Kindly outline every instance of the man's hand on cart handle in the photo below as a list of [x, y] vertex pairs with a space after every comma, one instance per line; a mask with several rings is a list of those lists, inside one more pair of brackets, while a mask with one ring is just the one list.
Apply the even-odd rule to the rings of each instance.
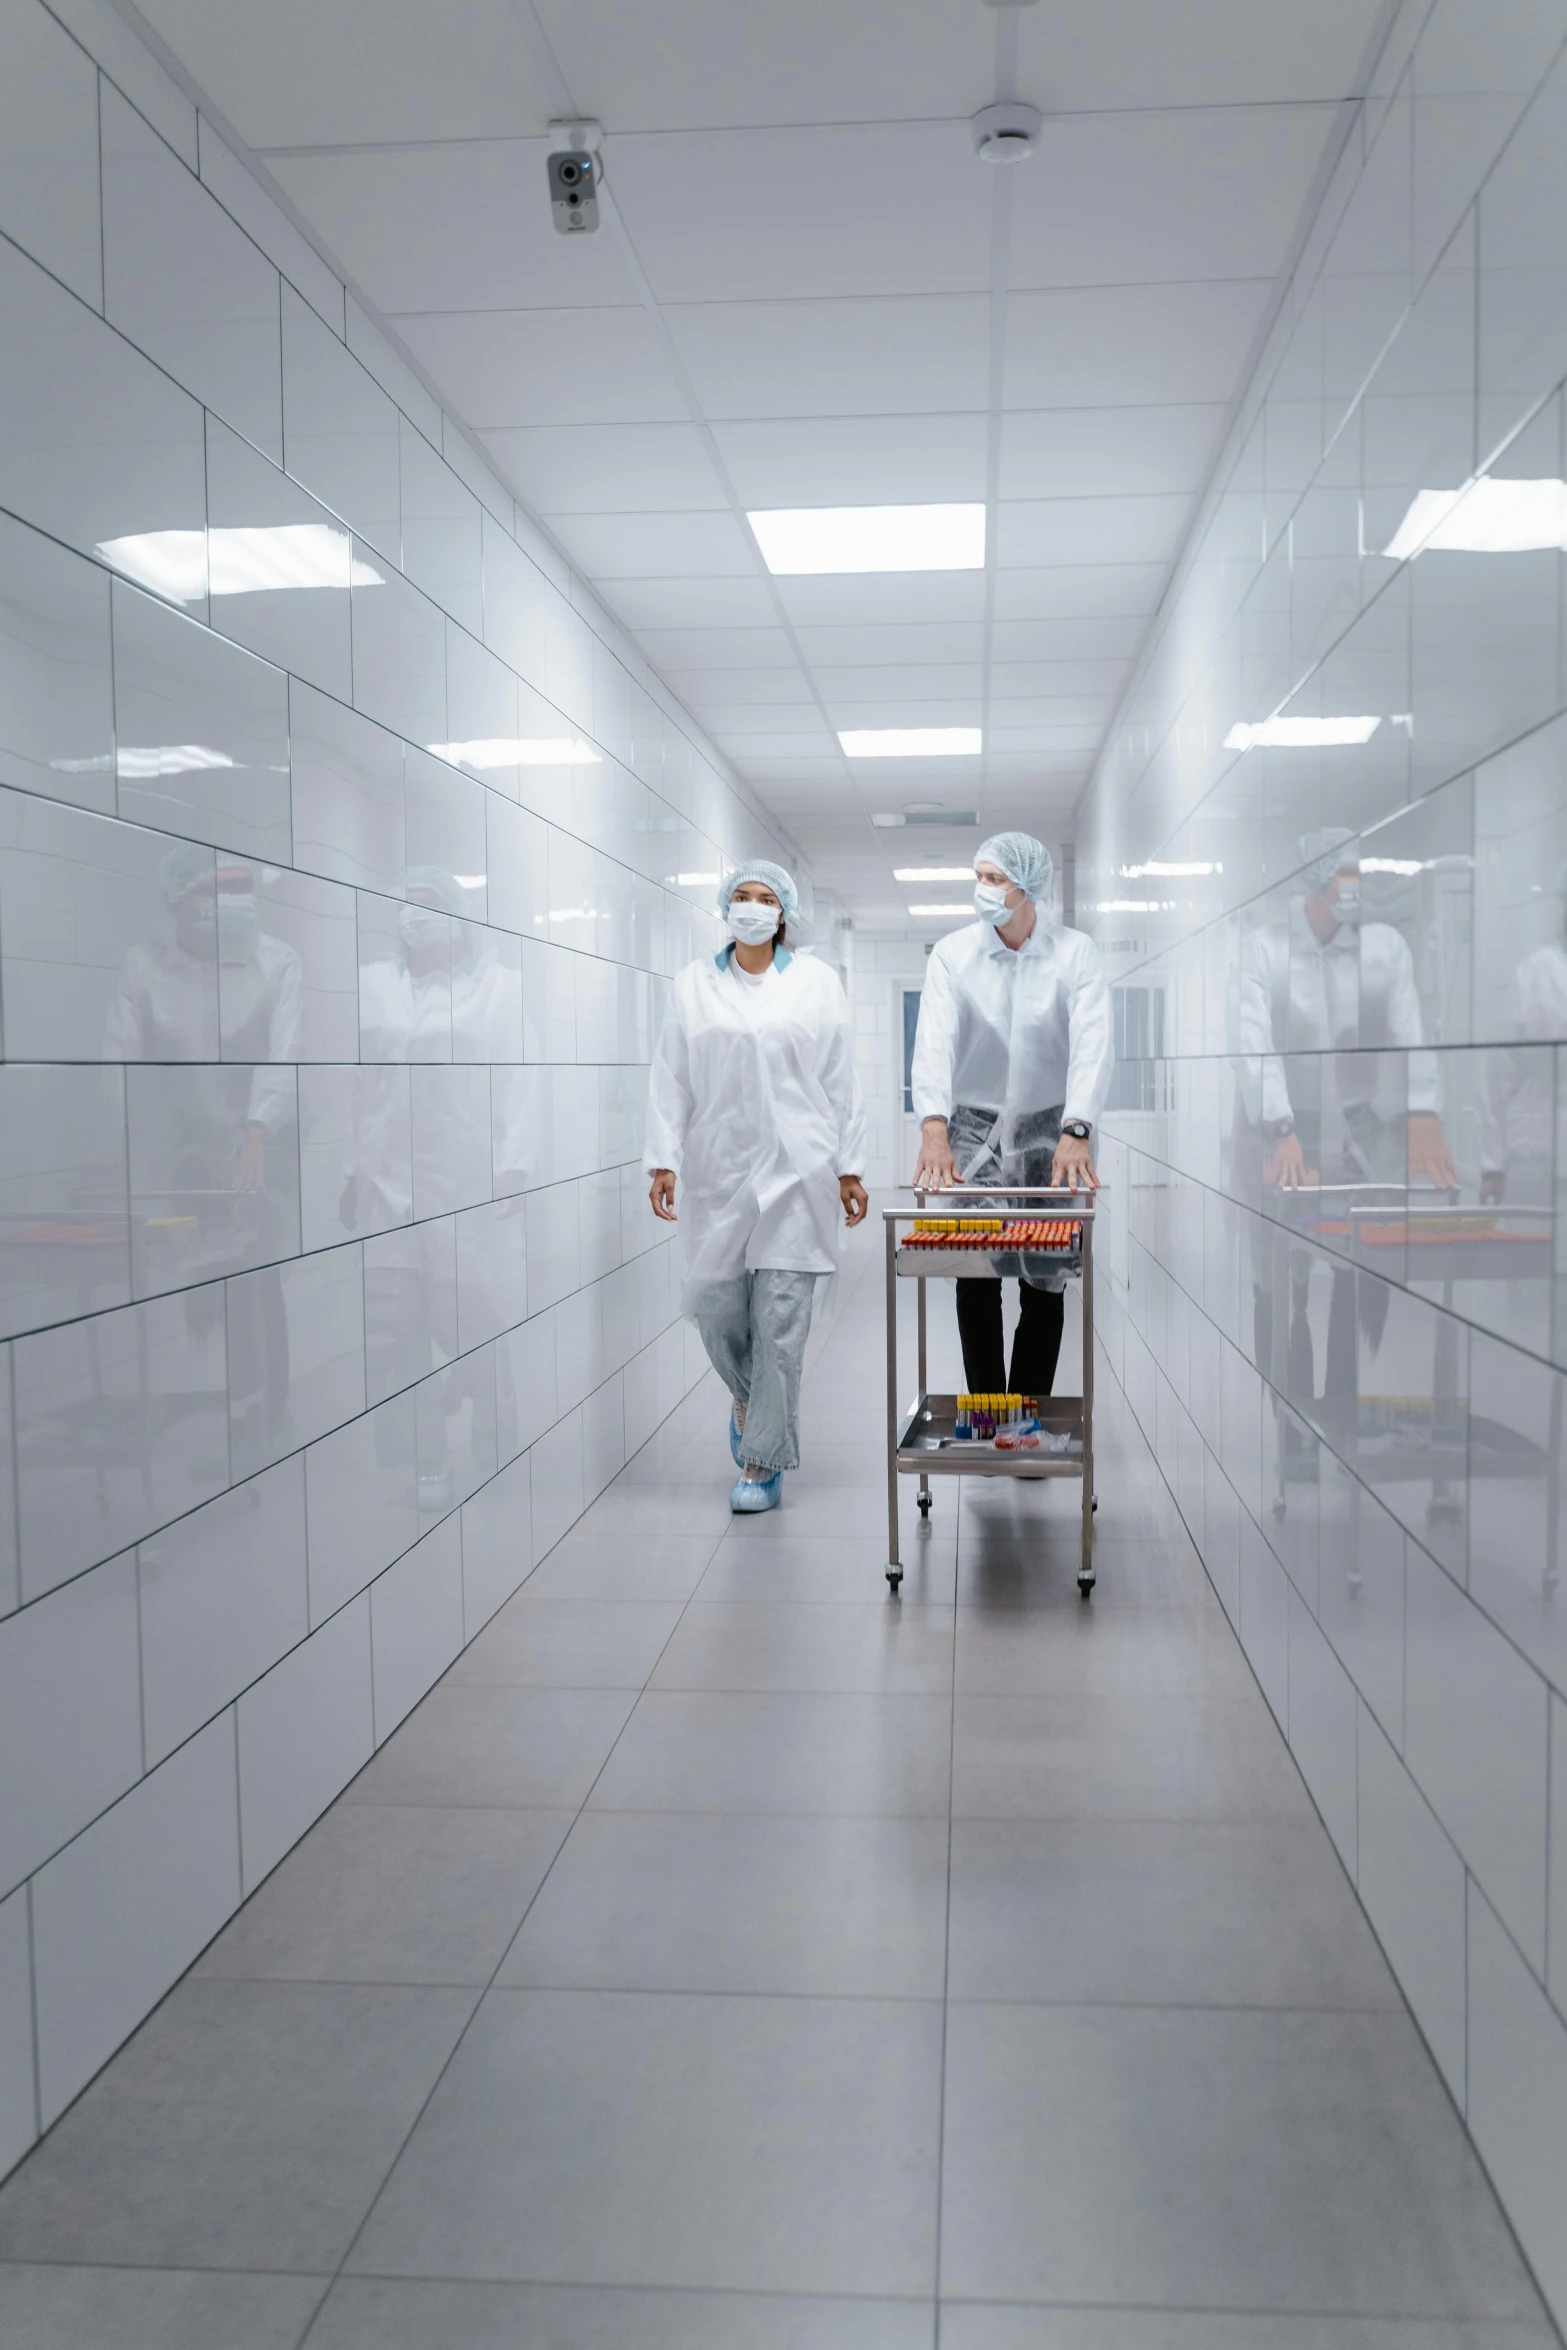
[[674, 1204], [676, 1178], [672, 1170], [662, 1168], [654, 1170], [649, 1195], [654, 1214], [662, 1220], [678, 1221]]
[[1094, 1167], [1088, 1139], [1072, 1134], [1063, 1134], [1056, 1145], [1051, 1172], [1051, 1186], [1064, 1189], [1093, 1191], [1099, 1189], [1099, 1178]]
[[930, 1117], [922, 1122], [920, 1150], [913, 1178], [913, 1186], [917, 1191], [934, 1192], [955, 1186], [959, 1178], [948, 1138], [947, 1121], [940, 1117]]

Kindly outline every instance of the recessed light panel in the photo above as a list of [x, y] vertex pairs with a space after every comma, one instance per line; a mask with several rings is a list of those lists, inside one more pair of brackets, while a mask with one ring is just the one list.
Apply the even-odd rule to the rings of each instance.
[[985, 561], [985, 507], [978, 503], [750, 511], [748, 518], [770, 572], [779, 576], [982, 569]]
[[981, 752], [983, 731], [977, 727], [952, 727], [948, 728], [896, 728], [848, 730], [839, 732], [839, 742], [849, 758], [910, 758], [971, 756]]
[[1256, 724], [1237, 722], [1224, 737], [1224, 748], [1246, 752], [1252, 748], [1307, 749], [1364, 745], [1374, 735], [1382, 721], [1379, 715], [1360, 715], [1319, 717], [1276, 715]]
[[1454, 490], [1420, 490], [1384, 553], [1396, 561], [1427, 552], [1519, 553], [1567, 548], [1567, 483], [1559, 479], [1504, 479], [1484, 477]]

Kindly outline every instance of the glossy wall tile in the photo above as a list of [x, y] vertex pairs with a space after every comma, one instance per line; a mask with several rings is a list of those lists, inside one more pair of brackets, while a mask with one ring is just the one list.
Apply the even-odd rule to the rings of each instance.
[[26, 1791], [0, 1837], [0, 2167], [56, 2116], [692, 1381], [665, 1244], [644, 1207], [638, 1102], [670, 972], [717, 937], [675, 876], [766, 852], [787, 854], [660, 682], [596, 621], [560, 559], [442, 415], [412, 368], [118, 15], [8, 0], [0, 114], [0, 1450], [0, 1776]]
[[[1461, 0], [1405, 10], [1250, 383], [1137, 682], [1104, 749], [1078, 818], [1077, 907], [1109, 963], [1124, 1053], [1104, 1125], [1110, 1348], [1120, 1376], [1420, 2023], [1562, 2316], [1559, 2228], [1536, 2187], [1556, 2148], [1539, 2083], [1567, 2067], [1567, 2029], [1551, 1999], [1551, 1777], [1567, 1685], [1557, 1551], [1567, 1343], [1567, 714], [1562, 527], [1567, 491], [1567, 249], [1560, 230], [1567, 15], [1556, 1], [1503, 22]], [[1129, 903], [1129, 875], [1160, 884]]]

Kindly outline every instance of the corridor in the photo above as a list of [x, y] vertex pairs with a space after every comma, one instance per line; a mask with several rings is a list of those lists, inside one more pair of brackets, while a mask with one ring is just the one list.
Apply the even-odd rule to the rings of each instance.
[[[1078, 1601], [1072, 1487], [941, 1484], [928, 1528], [910, 1518], [902, 1599], [886, 1597], [881, 1486], [883, 1327], [879, 1218], [847, 1252], [839, 1306], [806, 1373], [805, 1464], [776, 1515], [732, 1520], [721, 1401], [709, 1376], [635, 1455], [0, 2192], [0, 2339], [8, 2350], [938, 2350], [1546, 2350], [1555, 2339], [1486, 2180], [1114, 1377], [1101, 1365], [1099, 1590]], [[935, 1306], [932, 1345], [950, 1377], [954, 1337]]]

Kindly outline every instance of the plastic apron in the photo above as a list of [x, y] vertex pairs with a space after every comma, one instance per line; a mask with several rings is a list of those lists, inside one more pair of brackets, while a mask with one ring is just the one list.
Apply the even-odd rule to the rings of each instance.
[[[949, 1142], [961, 1183], [1039, 1188], [1050, 1184], [1056, 1145], [1060, 1139], [1067, 1075], [1050, 1043], [1042, 1043], [1031, 1017], [1021, 961], [1014, 970], [1008, 1054], [1007, 1098], [996, 1115], [955, 1102], [949, 1122]], [[1067, 1276], [1038, 1260], [1008, 1255], [994, 1259], [1000, 1275], [1026, 1280], [1032, 1287], [1061, 1290]]]

